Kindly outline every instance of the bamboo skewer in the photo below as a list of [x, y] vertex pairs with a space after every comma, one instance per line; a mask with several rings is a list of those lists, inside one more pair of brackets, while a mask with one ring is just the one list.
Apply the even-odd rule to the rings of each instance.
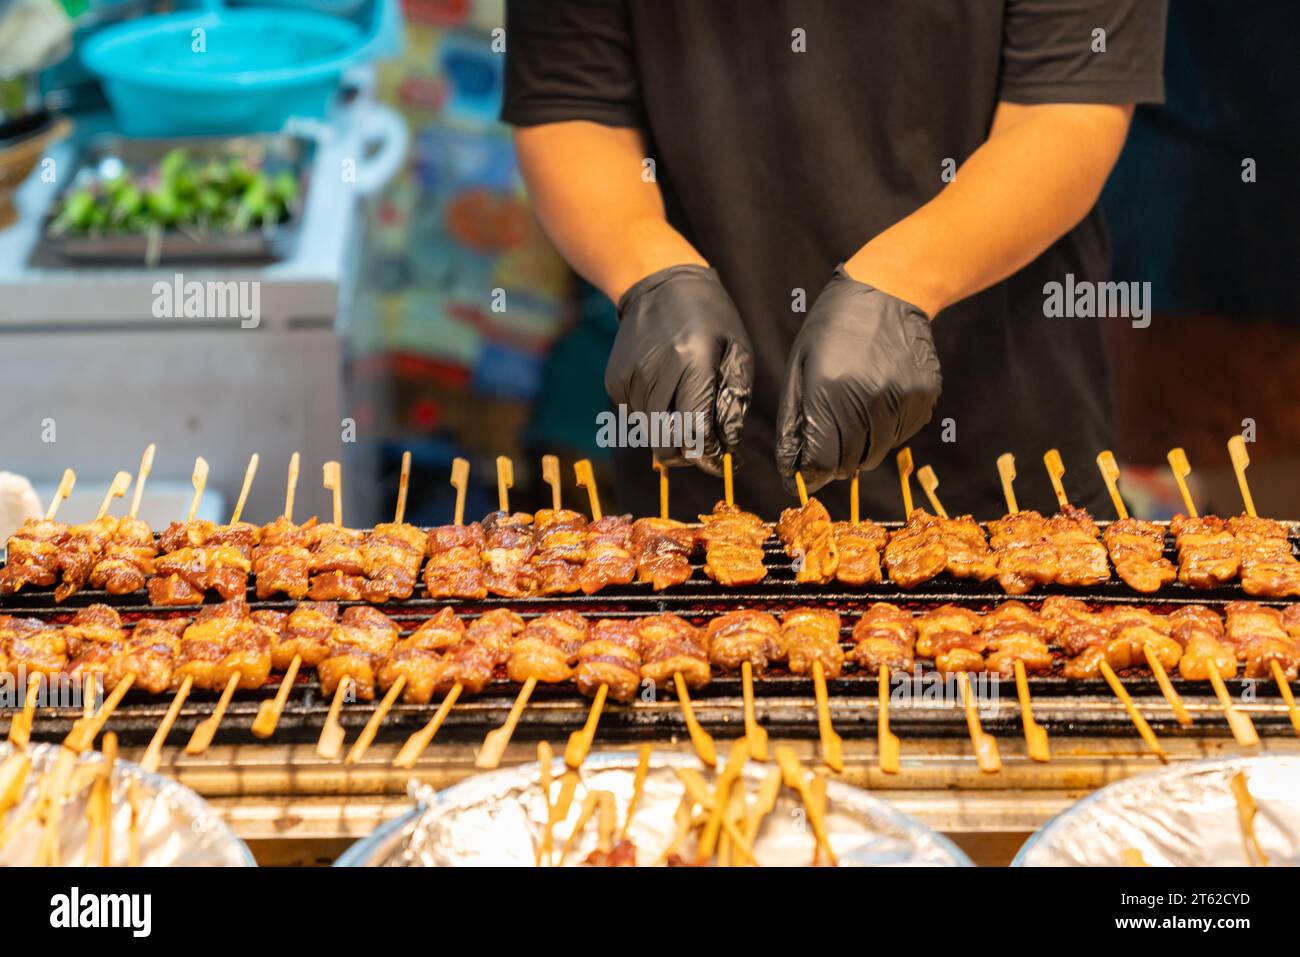
[[675, 688], [691, 742], [701, 761], [711, 767], [715, 767], [717, 762], [715, 741], [702, 727], [695, 716], [693, 706], [686, 683], [680, 672], [675, 672], [673, 677]]
[[638, 765], [634, 777], [633, 791], [628, 803], [624, 825], [620, 833], [621, 839], [627, 840], [634, 814], [641, 797], [648, 772], [652, 750], [652, 745], [644, 744], [640, 746]]
[[496, 465], [498, 489], [499, 511], [509, 513], [509, 491], [513, 486], [513, 469], [512, 460], [507, 456], [502, 455], [496, 457]]
[[96, 519], [103, 518], [107, 513], [113, 500], [123, 496], [131, 485], [132, 477], [128, 472], [118, 471], [113, 479], [97, 513]]
[[30, 740], [30, 735], [34, 719], [34, 711], [38, 701], [41, 682], [41, 675], [37, 673], [28, 675], [24, 703], [22, 710], [12, 718], [8, 734], [8, 740], [15, 750], [25, 749]]
[[537, 752], [539, 768], [539, 783], [547, 812], [547, 823], [542, 839], [538, 844], [535, 854], [535, 866], [540, 867], [544, 856], [549, 860], [552, 817], [553, 812], [550, 797], [551, 782], [552, 778], [551, 771], [553, 760], [553, 751], [548, 741], [539, 741], [537, 748]]
[[128, 514], [133, 520], [137, 517], [142, 500], [145, 483], [152, 469], [156, 448], [151, 442], [144, 451], [138, 468], [133, 496]]
[[[603, 683], [598, 688], [589, 710], [588, 716], [582, 728], [575, 731], [570, 735], [565, 750], [564, 759], [567, 766], [576, 769], [580, 767], [591, 747], [606, 700], [609, 687]], [[589, 461], [583, 460], [575, 464], [575, 477], [578, 485], [587, 489], [593, 521], [600, 519], [601, 512], [597, 490]]]
[[562, 848], [558, 865], [562, 866], [576, 841], [599, 807], [601, 791], [591, 791], [587, 795], [582, 806], [578, 819], [564, 844]]
[[1044, 455], [1043, 460], [1059, 506], [1063, 510], [1069, 507], [1069, 502], [1062, 482], [1065, 470], [1059, 450], [1051, 449]]
[[524, 683], [503, 725], [487, 734], [476, 758], [475, 766], [482, 769], [493, 769], [498, 767], [520, 718], [537, 683], [537, 678], [529, 677]]
[[196, 458], [192, 478], [194, 492], [185, 520], [187, 524], [193, 522], [199, 508], [209, 473], [209, 465], [202, 456]]
[[1138, 710], [1132, 699], [1113, 669], [1107, 661], [1100, 661], [1100, 670], [1111, 689], [1122, 704], [1145, 744], [1163, 763], [1168, 763], [1168, 756], [1154, 733], [1145, 719]]
[[1246, 514], [1252, 517], [1257, 517], [1257, 512], [1245, 473], [1250, 463], [1243, 436], [1239, 434], [1231, 437], [1227, 445], [1239, 488], [1242, 496]]
[[734, 491], [733, 458], [731, 452], [725, 452], [723, 458], [724, 498], [725, 503], [729, 506], [734, 505]]
[[69, 467], [64, 472], [45, 515], [45, 521], [53, 521], [63, 501], [69, 497], [75, 485], [76, 479], [75, 472]]
[[1226, 720], [1237, 744], [1243, 747], [1254, 747], [1259, 745], [1260, 739], [1250, 717], [1236, 707], [1216, 667], [1212, 665], [1206, 671], [1216, 696], [1222, 708]]
[[987, 773], [995, 773], [1001, 770], [1002, 766], [996, 739], [983, 731], [967, 673], [963, 671], [956, 673], [960, 690], [968, 729], [975, 752], [977, 763], [981, 771]]
[[712, 802], [709, 819], [701, 836], [697, 853], [696, 863], [701, 865], [707, 863], [713, 856], [717, 846], [717, 840], [722, 829], [732, 787], [740, 776], [749, 758], [749, 746], [746, 738], [740, 737], [733, 742], [723, 769], [719, 776]]
[[919, 469], [916, 474], [918, 482], [921, 486], [935, 512], [940, 518], [949, 519], [948, 514], [941, 503], [937, 495], [938, 480], [933, 468], [928, 465]]
[[183, 680], [147, 748], [141, 763], [143, 769], [155, 773], [161, 765], [161, 750], [193, 686], [193, 677], [188, 675]]
[[1016, 473], [1014, 456], [1009, 452], [1001, 454], [996, 461], [997, 468], [1007, 508], [1008, 514], [1015, 514], [1019, 511], [1013, 485]]
[[599, 521], [602, 517], [602, 513], [595, 479], [590, 460], [582, 459], [574, 463], [576, 483], [587, 491], [590, 511], [593, 521]]
[[[350, 677], [344, 674], [336, 687], [316, 748], [318, 755], [328, 760], [337, 760], [340, 755], [346, 734], [339, 720], [342, 704], [351, 683]], [[338, 461], [329, 461], [322, 464], [322, 487], [331, 492], [333, 524], [341, 529], [343, 518], [341, 484], [341, 469]]]
[[1118, 517], [1122, 520], [1129, 519], [1129, 513], [1118, 488], [1118, 481], [1120, 477], [1120, 471], [1114, 455], [1110, 450], [1103, 450], [1096, 458], [1097, 465], [1105, 483]]
[[896, 460], [905, 512], [904, 517], [905, 521], [909, 518], [913, 509], [913, 501], [910, 483], [910, 477], [913, 471], [913, 459], [910, 447], [905, 447], [897, 453]]
[[[463, 691], [463, 685], [457, 681], [449, 690], [433, 715], [423, 728], [413, 733], [402, 746], [392, 764], [400, 768], [411, 768], [431, 743]], [[456, 458], [453, 462], [450, 483], [457, 491], [454, 513], [454, 524], [463, 525], [464, 505], [468, 479], [469, 464], [466, 459]], [[544, 460], [544, 473], [548, 470]]]
[[1034, 761], [1043, 763], [1050, 762], [1051, 756], [1048, 733], [1033, 717], [1032, 704], [1024, 662], [1017, 658], [1013, 663], [1017, 692], [1028, 756]]
[[[809, 791], [813, 804], [824, 820], [827, 811], [827, 790], [828, 780], [825, 772], [814, 772], [812, 780], [809, 786]], [[815, 841], [811, 863], [812, 867], [817, 867], [820, 863], [821, 844]]]
[[[829, 701], [824, 668], [820, 660], [814, 660], [813, 667], [814, 691], [818, 718], [819, 734], [823, 761], [830, 767], [838, 772], [843, 770], [843, 754], [842, 737], [834, 730], [831, 720], [829, 708]], [[795, 478], [801, 506], [806, 506], [808, 502], [808, 495], [802, 473], [796, 470]]]
[[[388, 690], [358, 736], [344, 761], [346, 765], [360, 762], [377, 735], [379, 729], [407, 683], [405, 674], [399, 676]], [[394, 524], [401, 525], [404, 520], [409, 484], [411, 461], [411, 454], [408, 450], [403, 453], [395, 513]], [[293, 663], [301, 663], [296, 655]]]
[[778, 766], [771, 769], [759, 789], [754, 808], [745, 823], [744, 834], [751, 847], [758, 835], [762, 822], [775, 807], [779, 796], [783, 781], [783, 770]]
[[887, 664], [881, 663], [878, 675], [878, 766], [881, 771], [888, 774], [898, 774], [900, 769], [900, 738], [889, 729], [889, 668]]
[[1186, 510], [1187, 516], [1195, 519], [1198, 515], [1187, 481], [1191, 469], [1185, 452], [1181, 447], [1172, 449], [1166, 457], [1169, 463]]
[[[295, 654], [285, 672], [274, 698], [262, 702], [250, 729], [254, 735], [263, 738], [270, 737], [274, 732], [302, 663], [301, 655]], [[283, 517], [291, 523], [296, 486], [299, 475], [299, 454], [296, 450], [291, 456], [289, 464], [286, 489], [285, 505]], [[398, 508], [405, 506], [402, 500]]]
[[1270, 664], [1271, 673], [1288, 708], [1290, 718], [1293, 728], [1298, 736], [1300, 736], [1300, 713], [1288, 682], [1278, 661], [1272, 660]]
[[754, 696], [752, 663], [747, 659], [742, 662], [742, 679], [743, 707], [745, 734], [750, 743], [751, 753], [754, 760], [764, 763], [768, 758], [768, 736], [764, 727], [757, 721]]
[[[698, 804], [706, 817], [697, 823], [704, 827], [715, 806], [714, 795], [699, 772], [692, 768], [679, 768], [676, 773], [685, 790], [685, 821], [679, 820], [679, 833], [677, 838], [661, 857], [660, 862], [679, 849], [691, 825], [690, 804]], [[721, 824], [722, 832], [730, 837], [733, 848], [739, 850], [750, 862], [755, 863], [751, 843], [742, 829], [732, 817], [724, 815]], [[779, 777], [781, 769], [773, 768]]]
[[784, 783], [799, 794], [807, 814], [816, 840], [821, 846], [832, 866], [837, 866], [837, 860], [830, 845], [826, 830], [824, 818], [809, 789], [806, 773], [795, 751], [790, 746], [777, 746], [775, 750], [775, 757], [782, 773]]
[[1239, 771], [1231, 778], [1230, 787], [1237, 806], [1239, 823], [1248, 860], [1263, 867], [1269, 866], [1269, 858], [1263, 849], [1256, 832], [1254, 822], [1258, 809], [1257, 804], [1249, 790], [1245, 774]]
[[542, 477], [545, 483], [550, 487], [553, 511], [559, 511], [562, 506], [562, 484], [559, 460], [557, 456], [549, 454], [542, 457]]
[[259, 457], [258, 453], [253, 453], [249, 461], [239, 495], [229, 524], [233, 525], [239, 522], [256, 474], [259, 462]]
[[660, 518], [667, 520], [669, 516], [669, 480], [667, 467], [656, 459], [652, 459], [653, 469], [658, 473], [659, 479]]
[[326, 490], [331, 492], [332, 512], [333, 524], [342, 528], [343, 511], [342, 506], [341, 479], [341, 468], [338, 461], [328, 461], [323, 464], [323, 486]]

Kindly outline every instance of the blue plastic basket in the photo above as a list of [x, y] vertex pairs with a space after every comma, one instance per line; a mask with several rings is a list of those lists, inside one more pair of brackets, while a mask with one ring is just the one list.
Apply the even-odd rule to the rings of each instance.
[[[150, 137], [239, 134], [280, 130], [290, 117], [324, 118], [344, 70], [364, 59], [382, 16], [375, 12], [375, 28], [368, 36], [350, 21], [304, 11], [247, 8], [149, 17], [111, 27], [91, 38], [81, 54], [86, 67], [101, 79], [121, 132], [127, 136]], [[389, 1], [375, 0], [376, 11]]]

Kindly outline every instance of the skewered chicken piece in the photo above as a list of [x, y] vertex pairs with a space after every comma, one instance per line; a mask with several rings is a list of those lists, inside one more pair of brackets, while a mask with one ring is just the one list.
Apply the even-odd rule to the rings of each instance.
[[1211, 667], [1216, 670], [1221, 678], [1230, 679], [1237, 675], [1237, 661], [1234, 649], [1225, 643], [1223, 621], [1218, 614], [1202, 605], [1182, 606], [1170, 616], [1171, 635], [1183, 648], [1183, 654], [1179, 662], [1179, 673], [1185, 679], [1199, 681], [1208, 680]]
[[891, 580], [906, 588], [911, 588], [945, 571], [956, 578], [973, 578], [982, 582], [991, 578], [997, 573], [997, 567], [982, 530], [969, 514], [954, 519], [935, 517], [923, 509], [913, 509], [906, 525], [893, 534], [884, 553]]
[[510, 647], [506, 671], [511, 681], [524, 682], [531, 678], [544, 683], [558, 683], [569, 679], [581, 648], [587, 640], [588, 622], [581, 616], [568, 610], [544, 615], [529, 621]]
[[1245, 664], [1244, 675], [1249, 678], [1269, 678], [1272, 673], [1270, 662], [1276, 660], [1288, 681], [1295, 680], [1300, 669], [1300, 647], [1284, 626], [1282, 613], [1276, 609], [1262, 606], [1254, 602], [1237, 601], [1226, 605], [1225, 643], [1234, 649], [1238, 660]]
[[607, 687], [609, 696], [624, 703], [633, 699], [640, 686], [641, 674], [640, 636], [636, 620], [601, 619], [591, 627], [586, 641], [578, 651], [575, 677], [578, 690], [588, 697], [594, 696], [602, 685]]
[[684, 583], [692, 576], [690, 557], [695, 547], [697, 536], [696, 530], [681, 522], [665, 518], [641, 518], [632, 523], [632, 551], [637, 560], [637, 581], [651, 583], [653, 590], [658, 591]]
[[151, 603], [157, 605], [201, 604], [207, 591], [212, 588], [226, 601], [242, 598], [247, 590], [247, 576], [251, 569], [251, 561], [238, 547], [231, 545], [206, 545], [197, 547], [185, 547], [159, 556], [155, 561], [156, 574], [148, 580], [148, 591]]
[[1102, 538], [1119, 578], [1136, 591], [1143, 593], [1153, 593], [1175, 580], [1177, 573], [1172, 563], [1163, 556], [1165, 529], [1159, 523], [1124, 517], [1109, 525]]
[[882, 580], [881, 559], [890, 535], [883, 526], [871, 521], [834, 522], [833, 533], [839, 554], [839, 561], [835, 574], [837, 581], [852, 586], [878, 583]]
[[1040, 617], [1021, 602], [1012, 600], [1000, 604], [997, 608], [983, 616], [980, 634], [986, 644], [986, 663], [989, 669], [1005, 678], [1013, 677], [1016, 671], [1015, 662], [1020, 661], [1028, 673], [1044, 674], [1052, 669], [1053, 659], [1048, 643], [1051, 637], [1051, 629]]
[[709, 660], [716, 666], [727, 671], [739, 671], [747, 661], [756, 672], [762, 673], [773, 663], [782, 661], [786, 655], [779, 622], [769, 613], [739, 609], [711, 619], [707, 627], [707, 644]]
[[911, 612], [886, 602], [875, 602], [866, 610], [855, 625], [852, 635], [855, 646], [849, 655], [862, 670], [869, 674], [879, 674], [882, 665], [893, 671], [910, 672], [914, 667], [914, 654], [917, 632]]
[[140, 619], [127, 635], [120, 652], [112, 658], [104, 675], [105, 687], [115, 687], [129, 675], [134, 675], [133, 689], [158, 695], [172, 688], [176, 663], [179, 658], [183, 634], [189, 622], [184, 618], [169, 619]]
[[739, 586], [756, 584], [766, 576], [766, 568], [763, 561], [763, 544], [772, 533], [760, 517], [719, 501], [711, 514], [698, 516], [703, 526], [698, 534], [706, 549], [705, 574], [724, 586]]
[[251, 569], [255, 576], [257, 598], [265, 600], [279, 593], [298, 601], [307, 597], [310, 585], [310, 571], [313, 547], [318, 543], [317, 519], [313, 517], [301, 525], [296, 524], [289, 518], [281, 515], [261, 529], [260, 542], [252, 554]]
[[427, 704], [437, 695], [445, 695], [458, 683], [475, 694], [492, 679], [494, 664], [493, 654], [488, 648], [469, 638], [466, 627], [449, 608], [445, 608], [406, 638], [399, 640], [384, 660], [377, 677], [381, 688], [392, 688], [400, 678], [404, 678], [402, 696], [407, 703]]
[[397, 643], [399, 632], [397, 625], [386, 615], [376, 609], [365, 606], [354, 606], [346, 609], [331, 632], [328, 656], [317, 665], [317, 673], [323, 695], [330, 698], [346, 678], [354, 689], [357, 699], [367, 701], [375, 699], [376, 671]]
[[411, 597], [425, 556], [426, 532], [404, 522], [389, 522], [376, 525], [366, 536], [360, 548], [363, 572], [367, 580], [366, 592], [367, 600], [381, 602], [393, 599], [405, 600]]
[[68, 655], [67, 674], [76, 677], [84, 687], [86, 676], [93, 676], [97, 686], [102, 680], [102, 676], [109, 670], [113, 660], [122, 652], [126, 636], [119, 613], [105, 604], [92, 604], [78, 611], [69, 624], [63, 627], [63, 636]]
[[71, 527], [68, 537], [59, 548], [58, 565], [62, 581], [56, 586], [54, 595], [56, 602], [61, 602], [85, 587], [96, 564], [108, 544], [116, 533], [120, 520], [108, 515], [102, 515], [91, 522]]
[[979, 671], [985, 668], [983, 654], [987, 647], [987, 641], [980, 633], [982, 621], [979, 615], [967, 609], [950, 604], [946, 604], [915, 617], [917, 636], [915, 655], [933, 660], [938, 671], [944, 674], [961, 671]]
[[541, 509], [536, 513], [533, 524], [535, 549], [530, 560], [535, 570], [537, 593], [543, 595], [574, 593], [580, 589], [579, 572], [587, 558], [588, 542], [587, 523], [585, 517], [576, 511], [565, 509]]
[[484, 551], [486, 544], [483, 528], [478, 522], [467, 525], [446, 525], [431, 529], [428, 534], [426, 550], [429, 556], [424, 573], [424, 582], [429, 598], [455, 598], [467, 600], [482, 600], [488, 593], [484, 580]]
[[802, 607], [783, 613], [781, 624], [781, 639], [786, 649], [788, 669], [795, 674], [809, 674], [813, 669], [814, 663], [820, 662], [828, 679], [837, 678], [843, 670], [844, 652], [840, 643], [840, 615], [831, 609]]
[[1129, 608], [1109, 609], [1101, 614], [1093, 614], [1082, 601], [1054, 595], [1044, 600], [1041, 617], [1055, 628], [1058, 643], [1069, 658], [1061, 673], [1071, 679], [1093, 679], [1102, 676], [1102, 662], [1117, 671], [1145, 663], [1145, 652], [1148, 646], [1163, 669], [1168, 670], [1178, 664], [1183, 650], [1169, 635], [1170, 623], [1160, 616]]
[[1056, 548], [1049, 537], [1048, 521], [1036, 511], [1018, 511], [989, 523], [989, 539], [996, 563], [999, 584], [1007, 594], [1016, 595], [1025, 594], [1037, 586], [1056, 581], [1060, 569]]
[[92, 587], [102, 589], [113, 595], [129, 594], [144, 588], [149, 577], [156, 573], [154, 560], [158, 550], [150, 525], [137, 518], [127, 517], [119, 520], [90, 573], [89, 580]]
[[679, 616], [665, 613], [639, 619], [638, 626], [640, 636], [641, 676], [662, 688], [673, 682], [675, 674], [681, 674], [686, 686], [693, 690], [707, 685], [712, 678], [705, 637], [701, 631]]
[[636, 575], [637, 561], [631, 552], [632, 536], [631, 515], [603, 516], [587, 525], [587, 543], [586, 558], [578, 574], [578, 582], [583, 592], [589, 595], [594, 594], [610, 584], [623, 585], [630, 583]]
[[1145, 660], [1145, 650], [1151, 650], [1162, 667], [1167, 670], [1179, 663], [1182, 655], [1182, 644], [1172, 637], [1172, 623], [1167, 617], [1153, 613], [1146, 609], [1123, 605], [1105, 607], [1099, 616], [1102, 623], [1108, 630], [1107, 658], [1116, 669], [1141, 665]]
[[503, 608], [489, 610], [468, 625], [466, 637], [485, 648], [492, 657], [494, 665], [504, 665], [507, 661], [512, 647], [526, 626], [522, 617], [514, 611]]
[[7, 562], [0, 570], [0, 595], [11, 595], [28, 585], [44, 588], [54, 585], [60, 570], [59, 558], [61, 550], [71, 536], [71, 529], [65, 523], [47, 519], [27, 519], [7, 542]]
[[494, 595], [512, 598], [527, 597], [535, 591], [536, 571], [530, 563], [535, 545], [531, 514], [498, 511], [487, 516], [482, 523], [484, 546], [482, 550], [483, 581], [487, 591]]
[[1231, 581], [1237, 576], [1241, 562], [1241, 548], [1223, 520], [1214, 516], [1191, 518], [1178, 514], [1170, 521], [1170, 529], [1175, 538], [1179, 561], [1178, 581], [1196, 588], [1214, 588]]
[[252, 619], [246, 601], [240, 596], [219, 604], [204, 607], [183, 633], [174, 678], [192, 677], [195, 686], [212, 690], [223, 689], [234, 676], [238, 676], [237, 687], [247, 690], [260, 688], [270, 674], [273, 637], [270, 628]]
[[1066, 504], [1047, 521], [1047, 533], [1057, 553], [1057, 571], [1054, 581], [1059, 585], [1088, 587], [1110, 580], [1110, 571], [1106, 550], [1100, 540], [1100, 529], [1085, 509]]
[[1227, 520], [1227, 528], [1239, 546], [1241, 557], [1240, 572], [1242, 588], [1247, 595], [1277, 598], [1291, 596], [1300, 597], [1300, 563], [1292, 553], [1288, 526], [1279, 521], [1241, 514]]
[[34, 618], [19, 618], [0, 614], [0, 646], [6, 659], [4, 670], [13, 675], [24, 673], [29, 679], [33, 675], [54, 676], [63, 671], [68, 661], [67, 647], [62, 628]]
[[777, 524], [777, 534], [794, 563], [796, 581], [803, 583], [824, 584], [834, 580], [840, 559], [838, 545], [829, 514], [821, 502], [810, 497], [802, 507], [783, 509]]
[[362, 548], [365, 538], [365, 532], [344, 527], [331, 522], [317, 526], [317, 543], [309, 565], [311, 577], [308, 598], [317, 601], [385, 601], [387, 593], [382, 585], [371, 583], [366, 576], [366, 566]]

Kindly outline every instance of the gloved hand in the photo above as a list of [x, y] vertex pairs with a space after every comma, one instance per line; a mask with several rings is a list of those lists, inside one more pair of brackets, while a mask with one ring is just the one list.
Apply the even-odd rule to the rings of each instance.
[[668, 465], [694, 464], [712, 475], [722, 474], [722, 454], [737, 449], [752, 387], [754, 360], [750, 341], [736, 309], [713, 269], [695, 265], [679, 265], [660, 270], [634, 284], [622, 297], [618, 305], [620, 325], [605, 371], [605, 387], [611, 399], [641, 413], [678, 412], [692, 419], [694, 446], [658, 451], [659, 460]]
[[928, 317], [918, 308], [849, 277], [841, 265], [816, 300], [795, 341], [788, 360], [777, 420], [777, 465], [788, 491], [795, 491], [794, 473], [800, 471], [810, 492], [835, 479], [850, 479], [855, 470], [876, 468], [890, 451], [917, 432], [930, 419], [941, 390], [941, 374]]

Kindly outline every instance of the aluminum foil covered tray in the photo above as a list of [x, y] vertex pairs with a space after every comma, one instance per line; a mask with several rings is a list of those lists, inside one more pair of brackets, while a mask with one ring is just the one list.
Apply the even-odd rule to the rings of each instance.
[[[535, 866], [535, 853], [543, 835], [547, 811], [539, 784], [539, 764], [532, 763], [476, 776], [439, 793], [415, 781], [410, 788], [418, 806], [351, 847], [335, 866]], [[827, 787], [827, 828], [830, 844], [841, 866], [902, 865], [927, 866], [971, 866], [970, 860], [945, 837], [862, 790], [831, 780]], [[685, 791], [676, 769], [702, 767], [692, 755], [654, 754], [629, 832], [639, 865], [656, 864], [672, 843], [677, 829], [674, 817]], [[815, 841], [797, 794], [785, 787], [753, 844], [756, 860], [764, 866], [809, 866]], [[586, 793], [608, 790], [615, 795], [620, 829], [633, 791], [638, 755], [634, 753], [591, 753], [583, 765], [568, 817], [554, 828], [556, 861], [578, 818]], [[597, 845], [595, 822], [584, 830], [564, 863], [580, 865]], [[743, 773], [751, 806], [761, 781], [774, 765], [749, 763]], [[558, 796], [564, 763], [557, 759], [553, 768], [552, 801]]]
[[[132, 779], [137, 780], [139, 865], [161, 867], [200, 866], [231, 866], [246, 867], [257, 866], [249, 850], [208, 803], [187, 787], [160, 775], [144, 771], [136, 764], [118, 760], [113, 767], [111, 865], [127, 866], [131, 810], [127, 792]], [[86, 788], [63, 804], [59, 843], [63, 865], [83, 864], [88, 834], [87, 804], [91, 788]], [[47, 744], [31, 744], [28, 749], [32, 765], [21, 798], [4, 820], [5, 830], [22, 819], [34, 800], [41, 775], [51, 768], [61, 748]], [[43, 826], [34, 820], [17, 830], [0, 849], [0, 866], [21, 866], [33, 863]], [[79, 766], [104, 760], [98, 752], [86, 752], [79, 757]], [[0, 763], [11, 756], [12, 746], [0, 743]]]
[[1021, 848], [1012, 866], [1245, 866], [1261, 864], [1250, 841], [1231, 782], [1241, 773], [1256, 808], [1251, 829], [1270, 866], [1300, 866], [1300, 757], [1260, 756], [1194, 762], [1123, 780], [1096, 791], [1050, 821]]

